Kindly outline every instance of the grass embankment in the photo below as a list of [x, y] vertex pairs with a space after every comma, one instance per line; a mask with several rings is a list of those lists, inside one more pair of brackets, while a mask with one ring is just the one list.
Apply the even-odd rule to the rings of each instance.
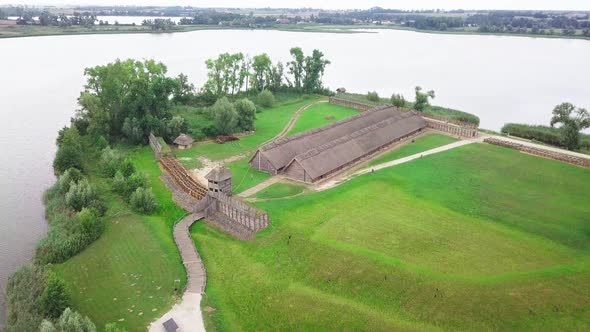
[[452, 143], [457, 141], [458, 139], [446, 135], [435, 133], [427, 133], [405, 144], [370, 161], [367, 165], [372, 166], [398, 159], [412, 155]]
[[306, 191], [305, 187], [298, 185], [283, 183], [276, 183], [272, 185], [255, 194], [255, 197], [259, 199], [274, 199], [281, 198], [290, 197], [301, 194]]
[[[173, 224], [186, 213], [173, 203], [171, 195], [160, 178], [160, 170], [150, 148], [145, 147], [140, 149], [129, 151], [129, 156], [137, 170], [148, 175], [150, 185], [159, 202], [159, 209], [154, 215], [148, 216], [137, 214], [117, 196], [111, 193], [107, 197], [109, 212], [106, 229], [102, 237], [81, 253], [65, 263], [53, 267], [65, 279], [70, 288], [70, 295], [75, 308], [92, 319], [98, 327], [103, 327], [106, 323], [115, 322], [131, 331], [143, 331], [149, 323], [168, 311], [182, 293], [186, 280], [186, 274], [172, 236]], [[110, 192], [108, 180], [95, 176], [91, 179], [105, 194]], [[95, 168], [89, 173], [98, 174], [99, 170]]]
[[306, 110], [302, 113], [293, 127], [288, 133], [289, 136], [312, 129], [318, 128], [360, 113], [357, 110], [350, 108], [327, 103], [322, 103], [313, 106]]
[[588, 170], [490, 145], [473, 144], [359, 177], [332, 190], [265, 202], [258, 205], [270, 213], [273, 225], [249, 242], [238, 241], [201, 222], [190, 230], [208, 271], [207, 295], [203, 305], [217, 309], [204, 314], [209, 330], [414, 330], [457, 329], [476, 330], [582, 330], [590, 328], [590, 290], [584, 286], [590, 283], [590, 209], [586, 197], [590, 175]]

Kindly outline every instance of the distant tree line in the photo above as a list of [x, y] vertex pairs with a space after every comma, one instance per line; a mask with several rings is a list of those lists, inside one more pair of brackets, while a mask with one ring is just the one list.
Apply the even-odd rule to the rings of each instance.
[[154, 19], [150, 19], [144, 20], [143, 19], [142, 26], [149, 26], [152, 30], [161, 31], [168, 31], [172, 30], [176, 27], [176, 23], [170, 19], [163, 19], [158, 18]]

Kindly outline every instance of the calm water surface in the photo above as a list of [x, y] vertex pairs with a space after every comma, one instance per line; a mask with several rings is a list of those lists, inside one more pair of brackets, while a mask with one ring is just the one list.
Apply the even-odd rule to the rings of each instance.
[[411, 99], [414, 85], [437, 91], [436, 104], [464, 110], [479, 115], [485, 128], [498, 129], [506, 122], [547, 123], [553, 106], [564, 100], [590, 108], [590, 92], [588, 60], [590, 56], [590, 42], [581, 40], [541, 39], [513, 37], [425, 34], [402, 31], [384, 31], [372, 34], [332, 34], [265, 31], [198, 31], [187, 33], [152, 35], [106, 35], [39, 37], [0, 40], [0, 219], [0, 288], [4, 288], [7, 276], [19, 265], [31, 258], [36, 242], [46, 230], [41, 199], [42, 193], [54, 180], [51, 164], [55, 150], [54, 142], [58, 129], [68, 123], [76, 108], [76, 99], [84, 83], [83, 68], [113, 61], [117, 58], [154, 58], [167, 64], [171, 74], [186, 73], [198, 87], [206, 78], [204, 60], [223, 52], [268, 53], [273, 59], [288, 60], [290, 46], [302, 46], [308, 53], [314, 48], [320, 48], [332, 62], [325, 74], [325, 82], [331, 88], [345, 87], [350, 91], [366, 92], [373, 89], [385, 97], [396, 91]]

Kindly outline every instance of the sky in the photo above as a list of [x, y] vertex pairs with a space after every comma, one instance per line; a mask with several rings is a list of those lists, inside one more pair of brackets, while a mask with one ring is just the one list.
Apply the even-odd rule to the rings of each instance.
[[444, 9], [530, 9], [535, 10], [539, 9], [552, 10], [590, 10], [590, 0], [319, 0], [197, 0], [0, 0], [0, 5], [9, 4], [24, 5], [108, 5], [178, 5], [200, 7], [229, 7], [252, 8], [270, 7], [277, 8], [292, 8], [309, 7], [327, 9], [364, 9], [376, 6], [395, 9], [433, 9], [437, 8]]

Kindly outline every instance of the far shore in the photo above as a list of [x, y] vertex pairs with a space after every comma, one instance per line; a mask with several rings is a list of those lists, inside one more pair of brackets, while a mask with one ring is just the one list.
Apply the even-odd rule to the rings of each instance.
[[560, 34], [535, 34], [527, 33], [523, 34], [511, 33], [483, 33], [476, 30], [448, 30], [444, 31], [428, 30], [423, 30], [401, 26], [381, 25], [330, 25], [308, 24], [286, 24], [267, 27], [257, 27], [253, 28], [234, 26], [200, 25], [180, 25], [171, 30], [165, 31], [154, 30], [147, 26], [135, 25], [119, 25], [97, 26], [90, 28], [79, 26], [64, 27], [31, 25], [0, 25], [0, 38], [14, 38], [48, 36], [75, 35], [100, 34], [130, 34], [141, 33], [160, 34], [208, 30], [265, 30], [320, 33], [343, 33], [347, 34], [364, 33], [377, 33], [369, 30], [400, 30], [432, 34], [475, 35], [483, 35], [540, 38], [579, 39], [590, 40], [590, 38], [582, 35], [567, 36]]

